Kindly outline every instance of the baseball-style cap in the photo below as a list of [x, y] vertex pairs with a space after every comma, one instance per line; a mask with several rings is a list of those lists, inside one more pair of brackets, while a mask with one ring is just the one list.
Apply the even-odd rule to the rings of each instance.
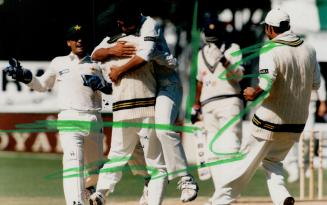
[[81, 38], [85, 38], [86, 36], [86, 31], [84, 27], [78, 24], [76, 24], [70, 27], [69, 28], [66, 34], [66, 39], [69, 40], [76, 40]]
[[261, 23], [263, 23], [276, 27], [280, 27], [280, 22], [287, 21], [285, 22], [290, 22], [290, 16], [284, 11], [278, 8], [279, 9], [273, 9], [270, 11], [268, 13], [265, 18], [265, 20]]

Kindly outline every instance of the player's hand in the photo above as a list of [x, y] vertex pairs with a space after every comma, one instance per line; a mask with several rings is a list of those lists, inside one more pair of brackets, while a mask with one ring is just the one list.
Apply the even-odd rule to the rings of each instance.
[[131, 57], [135, 54], [136, 50], [135, 46], [126, 44], [126, 41], [118, 41], [115, 46], [110, 48], [113, 56], [120, 57]]
[[245, 100], [250, 101], [252, 101], [256, 98], [257, 94], [256, 96], [256, 92], [255, 88], [251, 87], [247, 87], [243, 92], [243, 97], [244, 95]]
[[14, 58], [10, 58], [12, 59], [9, 59], [9, 66], [4, 69], [4, 72], [8, 74], [8, 76], [12, 77], [15, 80], [22, 82], [26, 84], [30, 83], [32, 80], [32, 72], [27, 69], [22, 68], [19, 61]]
[[318, 114], [317, 112], [318, 116], [322, 117], [326, 114], [327, 110], [326, 103], [324, 101], [320, 101], [320, 104], [318, 110]]
[[243, 91], [243, 95], [245, 99], [245, 100], [249, 101], [253, 101], [254, 100], [263, 92], [265, 91], [258, 86], [254, 88], [252, 87], [248, 87]]
[[110, 78], [112, 82], [116, 83], [119, 79], [121, 74], [120, 70], [122, 70], [118, 67], [112, 66], [110, 69], [109, 78]]

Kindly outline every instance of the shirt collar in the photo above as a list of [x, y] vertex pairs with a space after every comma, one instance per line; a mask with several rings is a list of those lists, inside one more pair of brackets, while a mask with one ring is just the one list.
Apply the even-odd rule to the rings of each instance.
[[79, 59], [77, 55], [72, 52], [68, 55], [68, 56], [71, 61], [76, 61], [80, 63], [91, 63], [92, 61], [91, 56], [88, 54], [84, 55], [86, 56], [81, 59]]
[[274, 42], [283, 44], [296, 47], [297, 46], [301, 45], [303, 43], [303, 39], [302, 39], [297, 35], [290, 30], [288, 31], [287, 31], [278, 35], [273, 39], [271, 40]]

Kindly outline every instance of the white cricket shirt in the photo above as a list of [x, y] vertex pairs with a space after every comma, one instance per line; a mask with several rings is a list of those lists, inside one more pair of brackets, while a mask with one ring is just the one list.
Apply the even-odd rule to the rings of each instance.
[[67, 110], [90, 111], [101, 110], [101, 95], [100, 91], [94, 91], [89, 87], [83, 85], [83, 80], [81, 76], [86, 74], [91, 75], [97, 75], [102, 78], [102, 72], [99, 66], [91, 60], [90, 56], [87, 56], [80, 60], [75, 54], [71, 53], [66, 56], [60, 56], [53, 59], [50, 64], [46, 72], [42, 76], [38, 77], [33, 77], [32, 81], [27, 85], [31, 88], [37, 91], [41, 92], [45, 92], [53, 88], [54, 84], [57, 83], [58, 93], [58, 98], [59, 108], [62, 110]]
[[201, 91], [200, 102], [203, 102], [214, 97], [225, 95], [241, 94], [240, 93], [241, 90], [238, 81], [242, 78], [243, 72], [243, 66], [238, 66], [233, 69], [228, 72], [237, 76], [237, 78], [229, 79], [226, 75], [226, 69], [220, 61], [221, 57], [224, 56], [233, 64], [239, 62], [242, 58], [241, 52], [239, 55], [231, 56], [232, 53], [240, 51], [240, 47], [236, 44], [233, 43], [224, 53], [213, 43], [209, 43], [204, 46], [198, 53], [198, 61], [197, 80], [203, 83], [202, 89]]

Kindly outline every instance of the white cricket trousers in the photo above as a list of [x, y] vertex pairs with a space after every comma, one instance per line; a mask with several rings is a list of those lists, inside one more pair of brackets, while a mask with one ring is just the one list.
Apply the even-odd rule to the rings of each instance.
[[[299, 145], [302, 146], [301, 143], [295, 143], [294, 145], [289, 152], [283, 162], [284, 167], [287, 171], [289, 173], [294, 173], [298, 175], [299, 175], [299, 158], [300, 154]], [[304, 134], [306, 146], [308, 149], [309, 145], [309, 140], [311, 133], [314, 129], [315, 119], [316, 105], [316, 101], [310, 101], [308, 118], [306, 122], [304, 130]], [[309, 162], [309, 153], [307, 148], [305, 151], [305, 162]]]
[[184, 176], [188, 174], [187, 167], [187, 159], [181, 141], [180, 134], [173, 130], [164, 129], [160, 128], [160, 125], [170, 125], [174, 126], [179, 110], [182, 98], [183, 93], [181, 83], [178, 75], [175, 71], [174, 73], [170, 75], [165, 78], [159, 78], [159, 89], [158, 94], [156, 99], [155, 112], [155, 122], [157, 126], [156, 133], [157, 136], [160, 141], [162, 148], [165, 162], [167, 166], [168, 176], [169, 180], [179, 177]]
[[[210, 142], [214, 140], [214, 138], [219, 130], [224, 129], [224, 126], [228, 126], [222, 133], [214, 143], [212, 147], [212, 150], [208, 149], [208, 162], [214, 162], [222, 159], [226, 156], [216, 154], [211, 151], [218, 153], [234, 153], [239, 151], [241, 144], [242, 128], [242, 124], [240, 119], [233, 122], [230, 121], [240, 113], [243, 106], [241, 101], [238, 97], [233, 97], [219, 100], [213, 102], [214, 106], [207, 104], [210, 106], [204, 106], [202, 110], [204, 126], [208, 133], [207, 138], [207, 147], [209, 148]], [[225, 177], [224, 173], [221, 173], [220, 166], [209, 166], [212, 178], [215, 188], [220, 186], [221, 178]]]
[[[165, 186], [167, 182], [167, 174], [161, 147], [159, 140], [157, 138], [153, 129], [129, 126], [123, 123], [134, 123], [143, 124], [154, 123], [154, 117], [148, 117], [146, 118], [141, 118], [121, 121], [121, 126], [117, 127], [113, 127], [110, 150], [108, 156], [108, 162], [105, 163], [99, 174], [99, 178], [97, 186], [97, 191], [102, 190], [108, 190], [109, 192], [113, 192], [116, 184], [122, 179], [122, 171], [127, 162], [132, 155], [138, 143], [141, 142], [142, 148], [143, 146], [145, 160], [150, 174], [153, 169], [157, 173], [150, 179], [148, 186], [148, 205], [158, 205], [162, 202]], [[138, 167], [131, 167], [131, 169], [140, 168]]]
[[103, 163], [103, 135], [102, 130], [103, 126], [101, 114], [98, 112], [82, 112], [74, 110], [66, 110], [60, 112], [58, 116], [58, 125], [60, 142], [63, 149], [63, 185], [66, 202], [67, 205], [79, 204], [84, 205], [84, 189], [90, 186], [95, 186], [98, 178], [98, 172]]
[[156, 133], [161, 143], [165, 160], [167, 167], [169, 181], [177, 177], [184, 176], [188, 174], [187, 167], [187, 161], [183, 147], [181, 141], [180, 134], [172, 130], [164, 129], [160, 128], [160, 125], [174, 125], [177, 115], [178, 109], [176, 103], [168, 97], [164, 96], [158, 96], [156, 101], [155, 112], [155, 120], [157, 128]]
[[[208, 133], [207, 142], [213, 141], [218, 131], [222, 129], [222, 133], [217, 139], [214, 143], [212, 148], [215, 152], [224, 153], [228, 153], [235, 152], [239, 151], [241, 145], [242, 127], [241, 119], [237, 119], [233, 121], [230, 121], [234, 118], [241, 112], [243, 106], [241, 99], [234, 97], [219, 100], [212, 102], [213, 104], [206, 106], [206, 105], [202, 108], [202, 112], [204, 124], [204, 126]], [[211, 152], [208, 158], [213, 160], [221, 158], [218, 154], [218, 156]]]
[[269, 141], [253, 137], [252, 135], [247, 139], [242, 139], [245, 141], [242, 145], [241, 151], [246, 153], [245, 159], [225, 164], [219, 165], [222, 174], [224, 175], [215, 191], [212, 201], [212, 205], [226, 205], [231, 204], [246, 186], [261, 163], [265, 171], [269, 192], [273, 202], [276, 205], [282, 205], [285, 199], [291, 195], [286, 188], [284, 182], [282, 162], [281, 162], [285, 157], [297, 139], [298, 141], [299, 134], [295, 133], [275, 133], [275, 140]]

